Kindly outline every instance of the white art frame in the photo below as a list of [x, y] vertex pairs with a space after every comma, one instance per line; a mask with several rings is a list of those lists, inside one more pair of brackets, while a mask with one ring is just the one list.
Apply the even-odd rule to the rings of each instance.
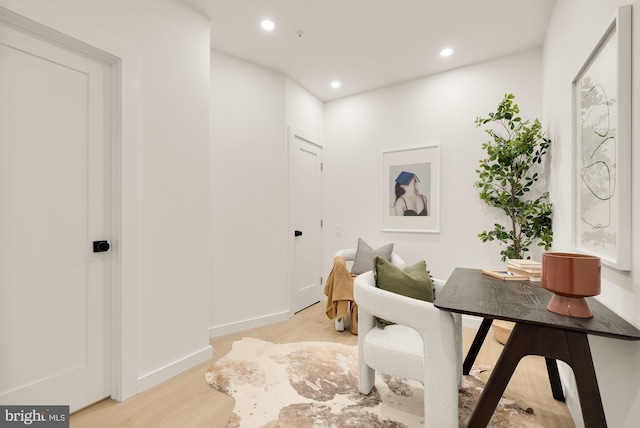
[[[421, 147], [383, 152], [380, 164], [381, 174], [381, 219], [383, 232], [434, 233], [440, 233], [440, 145], [430, 145]], [[395, 191], [397, 179], [402, 172], [413, 174], [417, 177], [416, 188], [426, 201], [426, 215], [398, 215], [395, 210], [396, 202], [401, 203], [406, 209], [406, 204], [398, 200]]]
[[617, 14], [572, 82], [573, 95], [574, 157], [574, 245], [578, 251], [600, 257], [602, 263], [620, 270], [631, 270], [631, 5], [618, 8]]

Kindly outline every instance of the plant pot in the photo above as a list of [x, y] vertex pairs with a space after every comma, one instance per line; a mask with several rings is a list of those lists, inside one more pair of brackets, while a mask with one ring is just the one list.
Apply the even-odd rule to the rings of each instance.
[[501, 320], [494, 320], [491, 326], [493, 334], [495, 338], [500, 344], [505, 345], [515, 325], [515, 323], [509, 321]]
[[580, 254], [547, 252], [542, 254], [542, 269], [541, 286], [554, 293], [547, 307], [549, 311], [563, 315], [581, 318], [589, 318], [593, 316], [585, 297], [594, 296], [600, 294], [601, 288], [601, 266], [599, 257]]

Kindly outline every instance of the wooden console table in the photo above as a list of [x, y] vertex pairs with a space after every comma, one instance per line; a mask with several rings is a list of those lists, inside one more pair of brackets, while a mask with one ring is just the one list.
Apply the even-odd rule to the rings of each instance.
[[[505, 281], [482, 274], [481, 270], [456, 268], [433, 304], [443, 310], [482, 317], [486, 320], [500, 319], [515, 322], [515, 326], [497, 362], [469, 421], [468, 428], [486, 427], [520, 359], [527, 355], [540, 355], [546, 357], [554, 397], [558, 398], [553, 382], [559, 383], [556, 370], [554, 380], [550, 362], [555, 367], [555, 360], [562, 360], [573, 368], [584, 421], [587, 428], [607, 426], [587, 336], [589, 334], [623, 340], [640, 340], [640, 331], [593, 298], [587, 298], [594, 317], [586, 319], [564, 316], [548, 311], [546, 307], [552, 293], [542, 288], [539, 283], [526, 281]], [[482, 336], [473, 356], [466, 359], [472, 363], [491, 323], [486, 321], [479, 332]]]

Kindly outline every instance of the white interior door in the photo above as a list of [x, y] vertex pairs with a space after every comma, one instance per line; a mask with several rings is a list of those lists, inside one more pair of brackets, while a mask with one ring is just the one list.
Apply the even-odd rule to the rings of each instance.
[[289, 179], [292, 234], [294, 252], [293, 269], [292, 298], [292, 311], [296, 312], [319, 301], [322, 295], [321, 272], [322, 264], [321, 241], [322, 159], [322, 147], [315, 142], [311, 137], [302, 135], [299, 131], [291, 129], [289, 135], [290, 161], [290, 175]]
[[27, 405], [70, 405], [71, 412], [110, 395], [110, 333], [109, 328], [110, 252], [93, 253], [92, 241], [110, 239], [111, 112], [111, 71], [109, 66], [0, 23], [0, 345], [0, 403]]

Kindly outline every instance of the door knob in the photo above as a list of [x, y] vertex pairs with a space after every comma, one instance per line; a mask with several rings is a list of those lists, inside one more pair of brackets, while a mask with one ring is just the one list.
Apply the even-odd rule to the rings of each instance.
[[298, 230], [295, 230], [294, 232], [294, 236], [297, 237], [302, 235], [302, 231]]
[[101, 252], [105, 252], [109, 250], [110, 248], [110, 244], [106, 241], [93, 241], [93, 251], [94, 253]]

